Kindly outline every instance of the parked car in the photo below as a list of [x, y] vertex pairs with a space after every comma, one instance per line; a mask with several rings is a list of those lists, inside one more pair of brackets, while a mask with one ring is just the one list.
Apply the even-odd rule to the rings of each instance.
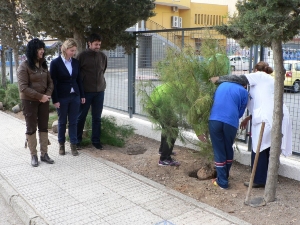
[[294, 60], [285, 60], [283, 64], [286, 71], [284, 85], [285, 89], [289, 89], [293, 91], [294, 92], [299, 92], [300, 90], [300, 61]]
[[244, 71], [249, 70], [249, 58], [248, 58], [244, 56], [232, 55], [234, 56], [228, 56], [228, 57], [230, 61], [231, 70], [234, 71], [238, 70], [240, 71]]

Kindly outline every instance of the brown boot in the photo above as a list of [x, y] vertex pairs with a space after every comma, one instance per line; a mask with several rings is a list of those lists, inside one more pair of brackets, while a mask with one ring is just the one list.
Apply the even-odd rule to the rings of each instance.
[[74, 156], [78, 156], [79, 153], [78, 153], [76, 144], [70, 144], [71, 150], [72, 155]]
[[48, 152], [48, 147], [49, 143], [48, 136], [48, 132], [39, 132], [39, 138], [40, 146], [41, 158], [40, 156], [41, 161], [48, 162], [46, 163], [52, 164], [54, 163], [54, 159], [53, 161], [49, 156], [47, 152]]
[[59, 154], [61, 155], [65, 155], [65, 147], [64, 143], [59, 143]]
[[28, 145], [31, 155], [32, 161], [31, 159], [31, 164], [33, 167], [37, 167], [38, 166], [37, 151], [36, 149], [37, 145], [36, 133], [35, 133], [31, 135], [26, 134], [26, 138]]

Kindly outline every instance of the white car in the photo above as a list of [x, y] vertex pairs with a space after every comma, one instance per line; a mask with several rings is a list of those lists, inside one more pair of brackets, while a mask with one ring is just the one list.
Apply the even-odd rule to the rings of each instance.
[[228, 57], [230, 61], [231, 70], [233, 71], [237, 71], [237, 70], [241, 71], [245, 71], [249, 70], [249, 58], [248, 58], [244, 56], [232, 55], [234, 56], [228, 56]]

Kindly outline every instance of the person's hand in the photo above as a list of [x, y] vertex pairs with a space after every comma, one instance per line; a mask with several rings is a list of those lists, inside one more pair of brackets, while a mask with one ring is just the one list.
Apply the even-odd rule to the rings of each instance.
[[210, 80], [212, 83], [216, 83], [219, 79], [219, 77], [211, 77]]
[[199, 135], [197, 136], [200, 141], [206, 143], [207, 142], [207, 138], [205, 134], [201, 134], [203, 135]]
[[50, 101], [51, 97], [52, 96], [44, 95], [43, 94], [42, 99], [38, 100], [43, 103], [44, 103], [48, 101]]
[[240, 125], [240, 129], [244, 130], [245, 129], [246, 129], [248, 122], [249, 121], [251, 117], [249, 116], [247, 117], [242, 121]]
[[81, 104], [84, 104], [85, 102], [85, 98], [81, 98]]
[[55, 108], [60, 108], [60, 103], [58, 102], [56, 103], [54, 103]]

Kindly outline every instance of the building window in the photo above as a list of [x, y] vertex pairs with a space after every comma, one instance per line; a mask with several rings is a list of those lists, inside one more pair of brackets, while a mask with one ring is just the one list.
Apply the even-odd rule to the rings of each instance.
[[201, 14], [201, 19], [200, 24], [203, 25], [203, 14]]
[[196, 25], [197, 23], [197, 14], [195, 14], [195, 21], [194, 21]]
[[125, 52], [124, 48], [121, 46], [117, 46], [116, 49], [112, 50], [109, 50], [109, 58], [124, 58], [125, 56], [124, 52]]
[[205, 26], [207, 24], [206, 21], [206, 13], [204, 16], [204, 22], [203, 20]]
[[198, 24], [200, 24], [200, 14], [198, 14]]

